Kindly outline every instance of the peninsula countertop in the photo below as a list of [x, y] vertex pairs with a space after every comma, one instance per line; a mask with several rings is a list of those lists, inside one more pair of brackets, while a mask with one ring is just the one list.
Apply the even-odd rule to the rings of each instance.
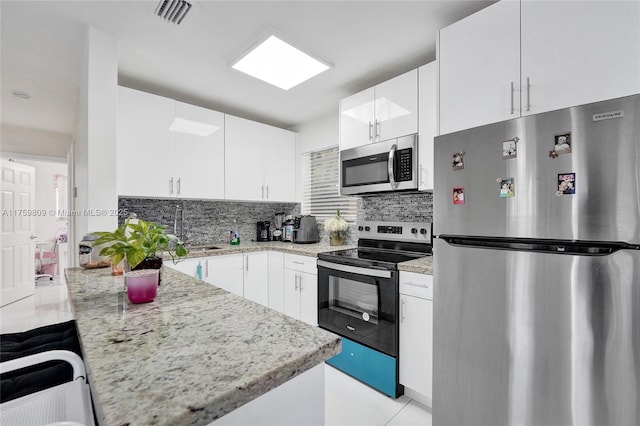
[[162, 282], [155, 301], [137, 305], [128, 302], [124, 289], [123, 277], [112, 277], [109, 269], [87, 270], [72, 268], [66, 270], [71, 305], [77, 324], [98, 418], [101, 424], [110, 425], [184, 425], [205, 425], [282, 384], [340, 352], [340, 337], [319, 328], [314, 327], [163, 266]]

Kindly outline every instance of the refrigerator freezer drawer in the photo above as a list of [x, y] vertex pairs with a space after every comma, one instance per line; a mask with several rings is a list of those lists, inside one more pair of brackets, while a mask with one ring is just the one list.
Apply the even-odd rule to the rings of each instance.
[[521, 425], [622, 426], [640, 424], [640, 250], [622, 250], [606, 256], [563, 255], [543, 253], [460, 247], [453, 247], [439, 239], [434, 241], [434, 343], [434, 368], [433, 425]]

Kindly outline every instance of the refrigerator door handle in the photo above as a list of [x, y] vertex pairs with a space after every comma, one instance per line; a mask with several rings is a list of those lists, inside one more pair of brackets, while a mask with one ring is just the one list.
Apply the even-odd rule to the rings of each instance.
[[394, 176], [394, 172], [395, 154], [397, 149], [397, 145], [393, 144], [389, 152], [388, 161], [388, 175], [390, 184], [393, 189], [395, 189], [398, 187], [398, 183], [395, 180]]
[[640, 245], [636, 245], [622, 242], [580, 241], [525, 238], [483, 237], [471, 236], [448, 235], [441, 235], [437, 237], [454, 246], [474, 248], [537, 252], [558, 254], [592, 256], [604, 256], [612, 254], [620, 250], [640, 250]]

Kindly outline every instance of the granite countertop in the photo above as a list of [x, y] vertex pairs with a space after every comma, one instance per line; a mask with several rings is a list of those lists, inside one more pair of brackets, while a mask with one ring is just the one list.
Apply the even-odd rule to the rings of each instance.
[[163, 266], [162, 282], [155, 300], [151, 303], [135, 305], [128, 302], [124, 289], [123, 277], [112, 277], [109, 269], [88, 270], [72, 268], [66, 270], [71, 305], [76, 320], [99, 423], [107, 425], [205, 425], [278, 386], [340, 352], [341, 344], [338, 336], [289, 317]]
[[[304, 244], [297, 244], [273, 241], [274, 242], [243, 242], [239, 245], [233, 246], [225, 242], [215, 243], [206, 246], [190, 247], [190, 251], [187, 257], [190, 258], [224, 255], [236, 253], [261, 251], [266, 250], [271, 250], [306, 256], [316, 257], [320, 253], [355, 248], [358, 246], [354, 245], [332, 246], [324, 243]], [[421, 258], [397, 264], [399, 270], [432, 275], [432, 256], [428, 256]], [[220, 247], [218, 249], [206, 249], [210, 246]]]
[[[189, 258], [231, 254], [236, 253], [251, 252], [267, 250], [271, 250], [306, 256], [317, 257], [318, 253], [355, 248], [355, 245], [332, 246], [325, 243], [301, 244], [297, 244], [286, 242], [273, 241], [265, 242], [241, 242], [240, 245], [231, 245], [227, 242], [217, 242], [203, 246], [189, 247]], [[220, 247], [217, 249], [206, 249], [211, 246]]]
[[428, 256], [398, 264], [398, 270], [403, 271], [412, 272], [430, 275], [434, 274], [433, 273], [433, 256]]

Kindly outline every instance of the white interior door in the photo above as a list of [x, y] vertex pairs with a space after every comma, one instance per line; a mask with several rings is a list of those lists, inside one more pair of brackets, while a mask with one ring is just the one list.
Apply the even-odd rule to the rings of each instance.
[[35, 168], [2, 159], [2, 232], [0, 271], [0, 276], [2, 277], [0, 307], [15, 301], [34, 294], [35, 284], [34, 204], [35, 192]]

